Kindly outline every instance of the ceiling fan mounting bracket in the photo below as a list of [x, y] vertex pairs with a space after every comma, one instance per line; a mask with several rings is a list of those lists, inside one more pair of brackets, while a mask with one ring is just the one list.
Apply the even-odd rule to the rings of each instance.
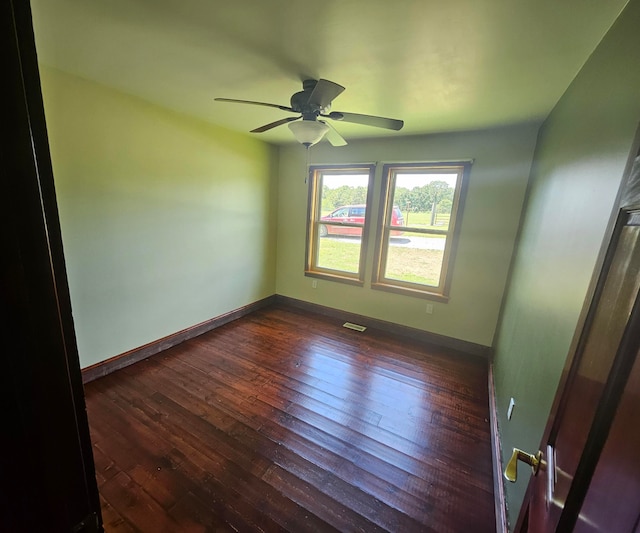
[[313, 90], [316, 86], [318, 82], [318, 80], [312, 79], [305, 79], [307, 80], [303, 80], [302, 85], [303, 83], [303, 91], [308, 92], [312, 92]]

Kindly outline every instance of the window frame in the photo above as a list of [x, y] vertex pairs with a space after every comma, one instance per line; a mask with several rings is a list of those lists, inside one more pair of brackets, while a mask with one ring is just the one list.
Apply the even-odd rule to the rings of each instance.
[[[464, 206], [472, 161], [452, 161], [454, 162], [420, 163], [404, 163], [384, 164], [382, 175], [382, 186], [380, 200], [380, 206], [376, 228], [378, 232], [375, 247], [371, 288], [448, 303], [456, 253], [464, 210]], [[396, 179], [397, 174], [408, 173], [420, 173], [435, 174], [444, 171], [449, 172], [456, 169], [458, 174], [451, 211], [451, 215], [448, 230], [438, 230], [404, 226], [404, 231], [429, 235], [447, 235], [446, 239], [439, 285], [435, 286], [393, 279], [385, 276], [388, 254], [389, 233], [398, 227], [391, 225]]]
[[[363, 286], [365, 279], [365, 266], [370, 232], [375, 170], [376, 164], [349, 164], [337, 165], [311, 165], [308, 170], [308, 180], [309, 184], [308, 193], [305, 256], [305, 276]], [[356, 175], [369, 174], [367, 189], [365, 219], [363, 225], [357, 224], [341, 223], [342, 226], [355, 227], [362, 227], [362, 232], [360, 246], [360, 253], [357, 272], [351, 272], [324, 268], [317, 265], [319, 246], [319, 232], [321, 213], [322, 185], [324, 175], [335, 175], [338, 174], [352, 174]]]

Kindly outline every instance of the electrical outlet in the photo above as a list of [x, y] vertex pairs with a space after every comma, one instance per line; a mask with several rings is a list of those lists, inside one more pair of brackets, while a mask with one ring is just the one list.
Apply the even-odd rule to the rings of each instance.
[[315, 289], [317, 288], [317, 280], [313, 279], [315, 280], [312, 280], [312, 288]]
[[427, 304], [426, 305], [426, 313], [429, 314], [433, 314], [433, 304], [429, 303]]
[[510, 400], [510, 401], [507, 413], [507, 420], [511, 420], [513, 412], [513, 410], [515, 406], [515, 401], [513, 397]]

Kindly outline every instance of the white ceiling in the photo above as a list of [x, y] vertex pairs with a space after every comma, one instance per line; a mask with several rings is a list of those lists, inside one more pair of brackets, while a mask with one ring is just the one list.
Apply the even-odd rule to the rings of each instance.
[[[344, 123], [332, 123], [348, 139], [376, 135], [402, 135], [474, 129], [545, 118], [618, 15], [628, 0], [250, 0], [31, 0], [39, 61], [200, 119], [245, 132], [291, 114], [274, 109], [214, 102], [214, 97], [256, 100], [288, 105], [291, 93], [301, 90], [301, 78], [327, 78], [348, 88], [335, 100], [332, 109], [404, 119], [405, 126], [401, 133]], [[293, 136], [285, 125], [259, 136], [269, 142], [290, 142]]]

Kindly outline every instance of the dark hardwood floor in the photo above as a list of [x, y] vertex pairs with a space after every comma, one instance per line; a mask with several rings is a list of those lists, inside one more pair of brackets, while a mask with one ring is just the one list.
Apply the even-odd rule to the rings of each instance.
[[254, 313], [141, 362], [86, 385], [86, 398], [106, 531], [181, 532], [228, 531], [304, 531], [481, 532], [495, 531], [488, 405], [486, 360], [424, 345], [372, 330], [360, 333], [345, 329], [338, 320], [283, 306], [274, 306]]

